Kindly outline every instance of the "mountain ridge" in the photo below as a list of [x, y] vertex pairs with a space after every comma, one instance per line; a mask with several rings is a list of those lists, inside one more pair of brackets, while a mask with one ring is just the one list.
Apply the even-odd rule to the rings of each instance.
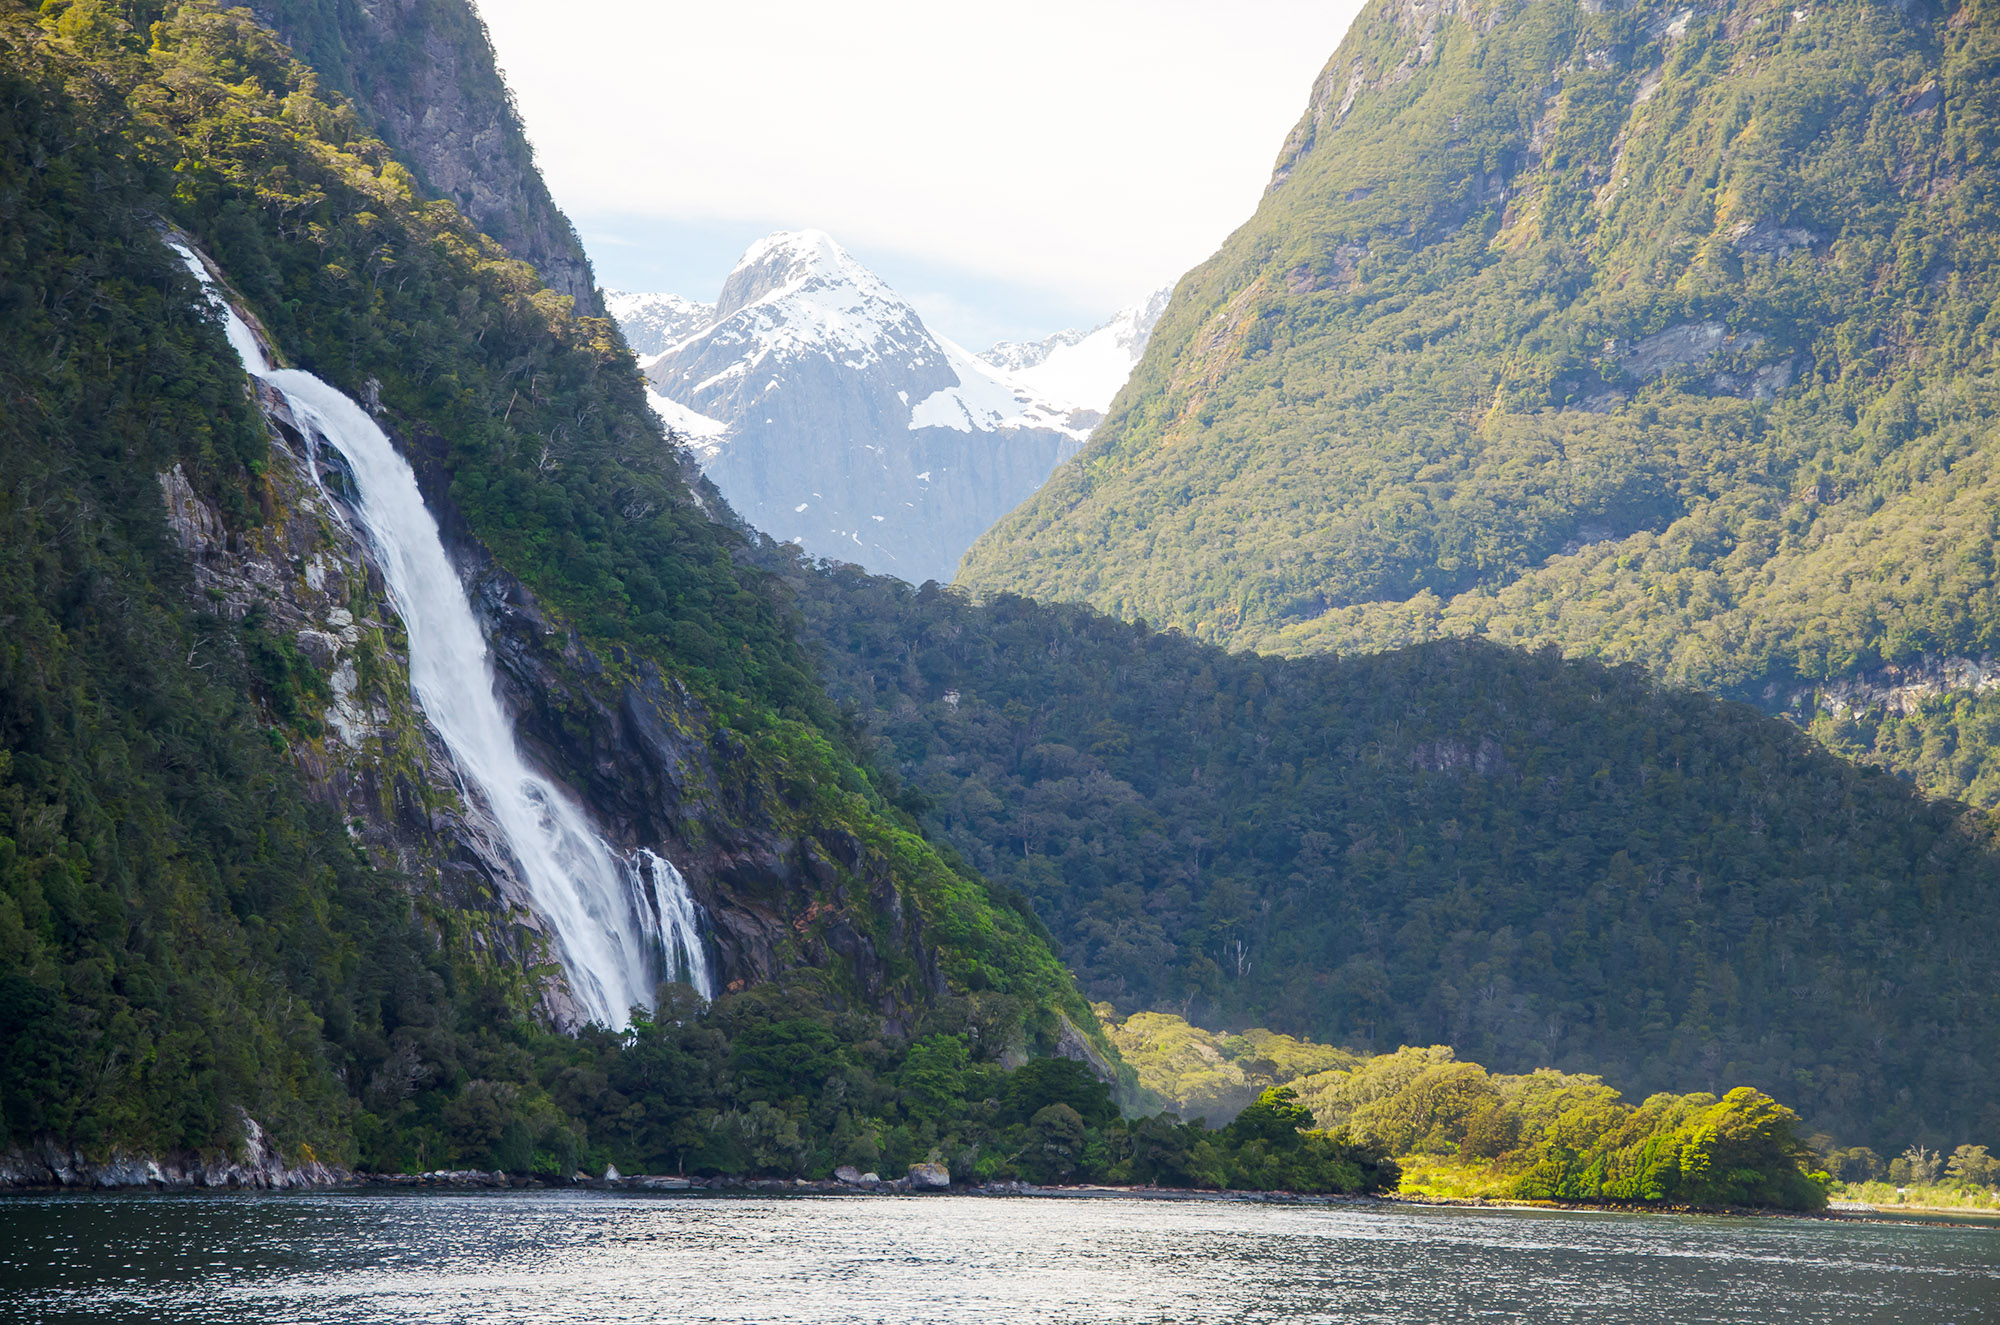
[[1064, 330], [1037, 342], [999, 342], [977, 357], [1011, 375], [1015, 380], [1100, 414], [1108, 409], [1139, 358], [1168, 301], [1172, 288], [1164, 286], [1090, 330]]
[[363, 111], [376, 133], [410, 165], [424, 186], [445, 197], [517, 257], [535, 267], [550, 287], [572, 298], [580, 314], [605, 315], [590, 261], [571, 223], [556, 204], [541, 175], [513, 98], [501, 77], [488, 31], [474, 9], [444, 0], [404, 0], [389, 11], [365, 0], [257, 0], [253, 11], [334, 89]]

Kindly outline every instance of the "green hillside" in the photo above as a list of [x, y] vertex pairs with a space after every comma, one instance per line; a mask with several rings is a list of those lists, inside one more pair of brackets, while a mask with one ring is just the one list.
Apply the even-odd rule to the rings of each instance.
[[1812, 715], [1829, 745], [1910, 771], [1934, 790], [1995, 804], [1994, 702], [1961, 675], [1952, 694], [1873, 698], [1858, 691], [1940, 680], [1925, 658], [1982, 658], [2000, 630], [1993, 555], [2000, 463], [1993, 420], [2000, 405], [2000, 11], [1982, 0], [1931, 7], [1840, 0], [1806, 7], [1741, 0], [1708, 10], [1485, 1], [1445, 10], [1381, 0], [1368, 6], [1318, 82], [1254, 217], [1180, 284], [1140, 366], [1087, 451], [967, 554], [965, 584], [1079, 601], [1233, 646], [1291, 653], [1370, 650], [1460, 634], [1645, 665], [1662, 678]]
[[1249, 656], [1066, 607], [1002, 596], [983, 603], [842, 568], [797, 569], [791, 575], [832, 688], [873, 734], [878, 760], [902, 777], [900, 801], [987, 878], [1029, 897], [1087, 993], [1120, 1012], [1168, 1011], [1214, 1027], [1261, 1026], [1366, 1053], [1441, 1042], [1503, 1074], [1548, 1067], [1600, 1075], [1635, 1094], [1761, 1088], [1849, 1145], [1960, 1144], [2000, 1132], [1990, 1073], [2000, 1012], [2000, 956], [1988, 939], [2000, 909], [2000, 849], [1991, 820], [1825, 753], [1791, 726], [1739, 704], [1657, 687], [1639, 670], [1461, 640], [1348, 659]]
[[[0, 1105], [0, 1150], [50, 1141], [88, 1154], [222, 1153], [243, 1140], [246, 1109], [286, 1152], [391, 1169], [461, 1164], [566, 1173], [580, 1160], [786, 1173], [825, 1169], [851, 1152], [921, 1158], [967, 1103], [954, 1094], [921, 1120], [904, 1114], [892, 1084], [917, 1037], [952, 1046], [980, 1071], [1097, 1028], [1032, 917], [935, 853], [877, 790], [813, 674], [768, 576], [737, 564], [740, 536], [709, 518], [645, 403], [640, 378], [609, 323], [585, 318], [438, 200], [246, 11], [209, 4], [53, 0], [39, 8], [0, 4], [0, 394]], [[703, 1037], [690, 1059], [723, 1064], [634, 1120], [660, 1082], [626, 1056], [644, 1037], [554, 1035], [540, 995], [554, 968], [492, 894], [365, 853], [316, 778], [330, 677], [258, 608], [231, 616], [169, 532], [162, 478], [178, 464], [234, 549], [260, 545], [287, 519], [273, 441], [232, 351], [161, 234], [168, 220], [197, 238], [289, 359], [368, 399], [443, 494], [442, 523], [531, 591], [561, 651], [553, 720], [599, 758], [618, 754], [609, 707], [672, 677], [677, 748], [708, 772], [685, 776], [674, 825], [691, 872], [715, 881], [710, 903], [752, 909], [770, 931], [730, 993], [650, 1038]], [[751, 1069], [772, 1044], [808, 1044], [821, 1075], [774, 1085]], [[380, 814], [423, 821], [416, 771], [384, 759]], [[345, 579], [358, 616], [381, 591], [358, 564]], [[300, 557], [278, 557], [274, 574], [305, 576]], [[590, 795], [590, 768], [557, 769]]]

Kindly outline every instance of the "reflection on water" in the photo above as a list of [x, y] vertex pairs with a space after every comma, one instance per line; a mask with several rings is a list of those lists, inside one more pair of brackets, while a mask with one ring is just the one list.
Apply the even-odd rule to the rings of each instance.
[[1349, 1207], [961, 1198], [694, 1199], [590, 1193], [344, 1194], [59, 1197], [0, 1200], [0, 1321], [569, 1322], [1134, 1322], [1964, 1322], [2000, 1320], [2000, 1229], [1975, 1227]]

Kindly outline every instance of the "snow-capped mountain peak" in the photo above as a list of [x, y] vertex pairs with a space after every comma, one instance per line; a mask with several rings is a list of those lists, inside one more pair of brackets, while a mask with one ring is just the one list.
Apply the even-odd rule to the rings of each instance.
[[752, 244], [726, 278], [717, 302], [716, 321], [722, 321], [750, 304], [790, 295], [814, 284], [827, 289], [846, 288], [865, 299], [899, 302], [884, 283], [821, 230], [779, 231]]
[[847, 372], [908, 379], [932, 392], [949, 384], [944, 352], [915, 313], [894, 291], [821, 231], [775, 233], [751, 246], [724, 282], [711, 324], [640, 364], [663, 396], [732, 426], [758, 416], [758, 399], [791, 378], [808, 362]]
[[[725, 280], [715, 306], [684, 335], [641, 360], [658, 411], [741, 515], [772, 536], [800, 541], [808, 550], [910, 578], [948, 580], [973, 539], [1038, 487], [1056, 465], [1080, 448], [1101, 415], [1068, 391], [1050, 391], [933, 333], [913, 307], [823, 231], [773, 233], [750, 246]], [[1070, 352], [1104, 339], [1102, 328], [1076, 341]]]

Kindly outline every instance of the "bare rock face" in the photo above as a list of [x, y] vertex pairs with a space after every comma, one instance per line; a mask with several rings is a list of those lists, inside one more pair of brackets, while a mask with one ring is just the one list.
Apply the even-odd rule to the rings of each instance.
[[949, 1191], [951, 1184], [950, 1173], [944, 1164], [923, 1162], [910, 1165], [908, 1177], [910, 1188], [914, 1191]]
[[1061, 1014], [1056, 1045], [1056, 1056], [1084, 1063], [1100, 1081], [1115, 1086], [1117, 1082], [1116, 1071], [1100, 1050], [1090, 1042], [1067, 1016]]
[[550, 288], [575, 299], [578, 312], [604, 316], [591, 267], [573, 227], [552, 199], [537, 169], [522, 125], [499, 74], [486, 28], [465, 0], [256, 0], [253, 11], [338, 90], [354, 100], [373, 128], [433, 193], [447, 198], [513, 255], [535, 266]]

